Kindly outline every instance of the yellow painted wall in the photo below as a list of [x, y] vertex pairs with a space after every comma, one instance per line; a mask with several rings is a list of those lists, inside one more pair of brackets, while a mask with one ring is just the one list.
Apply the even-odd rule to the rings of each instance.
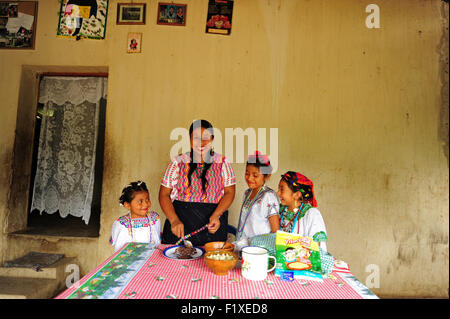
[[[300, 171], [314, 181], [316, 196], [328, 230], [330, 252], [349, 263], [354, 274], [364, 283], [368, 275], [365, 268], [373, 263], [380, 268], [380, 287], [371, 289], [381, 296], [448, 296], [448, 215], [449, 205], [448, 142], [448, 120], [443, 119], [441, 59], [444, 18], [448, 19], [448, 6], [437, 0], [375, 1], [381, 9], [381, 29], [365, 28], [365, 7], [374, 1], [352, 0], [235, 0], [232, 36], [205, 34], [207, 0], [184, 0], [189, 5], [186, 27], [161, 26], [156, 24], [157, 1], [149, 1], [146, 26], [115, 25], [117, 1], [110, 1], [106, 37], [104, 41], [56, 38], [58, 2], [40, 0], [36, 45], [35, 51], [0, 50], [0, 75], [2, 124], [0, 138], [0, 222], [5, 226], [21, 69], [22, 65], [108, 66], [109, 74], [101, 228], [97, 246], [86, 243], [91, 258], [83, 268], [90, 269], [114, 252], [107, 244], [113, 221], [125, 212], [117, 205], [121, 190], [131, 180], [142, 179], [149, 183], [154, 209], [162, 214], [157, 199], [159, 184], [175, 141], [169, 139], [170, 132], [177, 127], [187, 127], [194, 118], [206, 118], [224, 133], [226, 128], [278, 128], [278, 169], [268, 185], [277, 188], [279, 175], [288, 170]], [[230, 210], [230, 222], [236, 225], [245, 184], [243, 177], [244, 164], [233, 163], [237, 178], [237, 196]], [[127, 32], [143, 32], [142, 54], [126, 54]], [[0, 248], [0, 258], [4, 260], [10, 247], [17, 245], [3, 233]], [[82, 245], [69, 240], [61, 242], [61, 250], [68, 250], [73, 246], [82, 252]]]

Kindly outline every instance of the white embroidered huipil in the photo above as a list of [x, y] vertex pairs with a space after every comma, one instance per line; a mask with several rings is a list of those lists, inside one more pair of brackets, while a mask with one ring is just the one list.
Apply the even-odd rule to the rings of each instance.
[[250, 201], [249, 196], [252, 190], [248, 188], [244, 194], [243, 200], [236, 237], [237, 242], [243, 238], [250, 239], [257, 235], [266, 234], [271, 232], [269, 217], [276, 215], [278, 215], [279, 209], [279, 200], [274, 190], [264, 185], [254, 199]]
[[[297, 224], [297, 228], [295, 232], [304, 236], [313, 238], [316, 233], [322, 232], [326, 234], [326, 229], [324, 221], [322, 216], [320, 212], [316, 207], [311, 207], [300, 220]], [[325, 251], [327, 251], [326, 241], [320, 242], [320, 247]]]
[[[286, 229], [285, 226], [289, 220], [286, 220], [284, 216], [285, 216], [287, 208], [288, 207], [282, 206], [280, 216], [280, 222], [281, 230], [301, 235], [301, 236], [315, 238], [315, 235], [322, 233], [326, 235], [327, 234], [325, 225], [324, 220], [320, 212], [317, 208], [306, 205], [307, 206], [303, 209], [307, 209], [304, 215], [300, 214], [293, 223], [292, 228]], [[327, 252], [327, 246], [325, 241], [320, 241], [320, 248]]]
[[129, 215], [120, 216], [113, 224], [110, 242], [114, 247], [116, 252], [126, 244], [132, 242], [149, 243], [153, 246], [156, 246], [160, 244], [160, 237], [161, 227], [159, 215], [155, 212], [149, 212], [148, 217], [138, 218], [133, 218], [132, 221], [132, 231], [131, 231]]

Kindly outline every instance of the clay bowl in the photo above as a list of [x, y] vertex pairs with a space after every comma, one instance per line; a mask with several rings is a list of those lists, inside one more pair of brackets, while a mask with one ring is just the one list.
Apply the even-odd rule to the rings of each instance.
[[204, 247], [205, 251], [207, 252], [215, 250], [224, 251], [234, 252], [235, 245], [231, 243], [222, 241], [217, 241], [215, 242], [210, 242], [205, 244]]
[[[230, 270], [234, 268], [238, 260], [238, 256], [236, 253], [227, 251], [219, 250], [211, 250], [213, 251], [206, 252], [204, 257], [207, 267], [212, 270], [214, 274], [220, 276], [227, 275]], [[232, 259], [226, 260], [221, 260], [211, 259], [211, 255], [227, 255], [232, 256]]]

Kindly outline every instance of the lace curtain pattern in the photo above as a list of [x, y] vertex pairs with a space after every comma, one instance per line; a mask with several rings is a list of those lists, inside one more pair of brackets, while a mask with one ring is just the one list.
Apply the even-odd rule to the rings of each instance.
[[41, 80], [39, 102], [44, 104], [39, 142], [36, 176], [35, 177], [31, 210], [37, 210], [51, 214], [59, 211], [60, 216], [65, 218], [68, 214], [79, 217], [88, 225], [90, 216], [94, 182], [94, 174], [98, 125], [100, 98], [106, 98], [107, 79], [100, 77], [45, 77]]

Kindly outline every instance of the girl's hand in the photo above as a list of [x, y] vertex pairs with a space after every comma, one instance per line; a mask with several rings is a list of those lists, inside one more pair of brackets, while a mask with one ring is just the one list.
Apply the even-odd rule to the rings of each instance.
[[208, 228], [208, 232], [212, 234], [213, 234], [219, 229], [220, 225], [220, 223], [219, 218], [215, 217], [216, 216], [211, 216], [209, 221]]
[[184, 237], [184, 225], [180, 220], [174, 221], [176, 222], [171, 223], [171, 230], [173, 234], [177, 237], [181, 238]]

